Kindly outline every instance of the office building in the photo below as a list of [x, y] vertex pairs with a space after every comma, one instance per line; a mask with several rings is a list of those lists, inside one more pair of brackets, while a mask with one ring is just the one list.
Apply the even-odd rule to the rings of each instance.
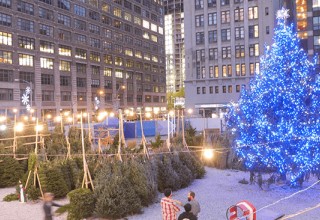
[[242, 86], [246, 86], [255, 73], [259, 71], [260, 57], [264, 51], [264, 46], [272, 43], [273, 30], [276, 22], [276, 11], [282, 6], [280, 1], [260, 0], [195, 0], [188, 4], [184, 4], [185, 21], [185, 54], [186, 76], [185, 86], [186, 98], [186, 108], [193, 108], [195, 113], [208, 117], [219, 117], [229, 102], [238, 100]]
[[[32, 102], [28, 104], [35, 110], [38, 117], [48, 114], [59, 114], [60, 110], [85, 111], [92, 112], [96, 109], [136, 108], [141, 107], [150, 110], [160, 110], [166, 107], [166, 84], [164, 38], [164, 19], [163, 4], [161, 0], [57, 0], [0, 0], [0, 110], [3, 114], [13, 108], [19, 109], [21, 114], [26, 111], [26, 107], [21, 101], [23, 94], [27, 94], [25, 101], [31, 96]], [[26, 91], [26, 87], [32, 87], [30, 91]]]

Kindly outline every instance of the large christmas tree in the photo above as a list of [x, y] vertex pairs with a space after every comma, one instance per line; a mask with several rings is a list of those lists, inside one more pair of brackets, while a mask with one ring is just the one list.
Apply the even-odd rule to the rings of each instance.
[[319, 74], [315, 72], [316, 60], [309, 61], [307, 55], [299, 46], [299, 40], [292, 25], [287, 25], [288, 10], [283, 9], [277, 12], [277, 25], [275, 29], [274, 42], [271, 47], [266, 47], [264, 55], [261, 59], [261, 69], [250, 83], [249, 88], [243, 88], [239, 101], [231, 104], [227, 116], [227, 125], [235, 136], [235, 145], [238, 156], [242, 158], [247, 169], [254, 171], [270, 171], [279, 173], [283, 177], [289, 177], [292, 185], [302, 183], [306, 174], [312, 173], [319, 174], [320, 162], [320, 93], [320, 85]]

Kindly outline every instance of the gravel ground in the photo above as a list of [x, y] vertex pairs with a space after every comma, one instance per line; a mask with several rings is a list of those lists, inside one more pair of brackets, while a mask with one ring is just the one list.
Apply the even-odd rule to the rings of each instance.
[[[299, 189], [295, 189], [284, 187], [274, 185], [270, 190], [266, 191], [260, 190], [257, 185], [244, 185], [237, 182], [244, 178], [248, 179], [250, 173], [239, 172], [228, 170], [219, 170], [212, 168], [207, 168], [207, 173], [204, 179], [199, 180], [195, 180], [191, 186], [173, 193], [173, 198], [181, 201], [186, 202], [187, 193], [190, 189], [196, 193], [196, 198], [199, 202], [201, 207], [201, 211], [199, 215], [199, 220], [225, 220], [227, 208], [243, 200], [249, 200], [258, 210], [281, 199], [299, 191]], [[257, 212], [257, 220], [270, 220], [274, 219], [282, 214], [292, 214], [309, 207], [315, 206], [320, 203], [320, 184], [317, 185], [288, 199], [283, 200], [276, 204]], [[0, 189], [0, 220], [40, 220], [44, 218], [41, 201], [35, 202], [29, 202], [23, 204], [16, 201], [12, 202], [2, 202], [4, 196], [14, 192], [15, 188]], [[161, 210], [159, 202], [162, 196], [159, 194], [157, 203], [143, 209], [143, 214], [131, 216], [128, 217], [129, 220], [161, 220]], [[320, 220], [320, 207], [313, 210], [289, 219], [298, 220]], [[318, 180], [311, 179], [304, 183], [303, 190]], [[55, 220], [62, 220], [66, 219], [66, 215], [54, 217]], [[54, 201], [60, 204], [64, 204], [68, 203], [67, 199]]]

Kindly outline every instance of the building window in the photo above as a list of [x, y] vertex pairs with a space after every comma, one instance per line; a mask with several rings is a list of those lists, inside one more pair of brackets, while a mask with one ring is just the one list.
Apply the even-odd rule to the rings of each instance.
[[74, 21], [75, 27], [76, 29], [84, 31], [86, 30], [86, 22], [81, 20], [75, 19]]
[[209, 26], [214, 25], [218, 24], [217, 23], [217, 13], [216, 12], [214, 13], [209, 13], [208, 16], [208, 24]]
[[113, 58], [112, 55], [104, 55], [104, 62], [107, 64], [111, 64], [112, 66], [113, 62]]
[[63, 86], [70, 86], [71, 84], [71, 77], [69, 76], [60, 76], [60, 85]]
[[197, 32], [196, 35], [196, 44], [199, 45], [200, 44], [204, 44], [204, 32]]
[[254, 19], [258, 19], [258, 7], [256, 6], [254, 7], [249, 7], [248, 10], [248, 19], [251, 19], [249, 20]]
[[90, 59], [91, 61], [100, 62], [100, 53], [96, 52], [90, 52]]
[[0, 81], [3, 82], [12, 82], [13, 80], [13, 72], [12, 70], [0, 69]]
[[75, 34], [74, 36], [75, 40], [76, 41], [82, 44], [86, 44], [86, 36], [84, 35], [79, 34]]
[[74, 13], [77, 15], [84, 17], [86, 16], [86, 9], [83, 7], [75, 4], [74, 7]]
[[236, 93], [239, 93], [240, 91], [240, 87], [241, 89], [240, 85], [236, 85]]
[[59, 55], [66, 56], [71, 56], [71, 47], [63, 45], [59, 45]]
[[17, 3], [17, 10], [24, 13], [32, 15], [34, 15], [34, 5], [20, 0], [18, 0]]
[[0, 6], [8, 8], [11, 8], [11, 0], [0, 0]]
[[34, 56], [26, 54], [19, 54], [19, 65], [24, 66], [28, 66], [33, 67], [34, 65]]
[[195, 0], [195, 7], [196, 11], [198, 9], [203, 9], [204, 5], [204, 0]]
[[105, 89], [112, 89], [112, 81], [110, 80], [105, 80]]
[[224, 90], [221, 92], [226, 93], [226, 86], [222, 86], [222, 90]]
[[90, 18], [97, 21], [101, 18], [100, 17], [99, 13], [91, 10], [89, 10], [89, 18]]
[[3, 101], [12, 101], [13, 99], [13, 89], [5, 89], [1, 88], [0, 91], [0, 100]]
[[41, 84], [44, 85], [54, 85], [54, 76], [51, 74], [41, 74]]
[[12, 19], [11, 16], [6, 14], [0, 13], [0, 25], [7, 26], [11, 26]]
[[99, 36], [100, 32], [100, 27], [96, 25], [92, 24], [89, 24], [89, 32], [94, 34], [98, 34]]
[[91, 47], [100, 48], [100, 40], [95, 38], [91, 38], [90, 36], [89, 43], [89, 44]]
[[229, 85], [228, 88], [228, 93], [232, 93], [232, 85]]
[[214, 66], [214, 78], [218, 78], [219, 76], [219, 67], [218, 66]]
[[123, 61], [121, 57], [115, 57], [115, 58], [114, 62], [115, 60], [114, 64], [118, 66], [122, 66], [123, 65]]
[[34, 50], [35, 46], [35, 39], [23, 36], [18, 36], [18, 46], [21, 48], [27, 49]]
[[42, 24], [39, 24], [39, 34], [53, 37], [53, 27], [51, 26], [46, 25]]
[[257, 25], [252, 25], [250, 26], [249, 27], [249, 38], [258, 38], [259, 36], [259, 26]]
[[244, 57], [245, 55], [245, 46], [243, 45], [237, 45], [239, 46], [235, 46], [235, 54], [236, 58]]
[[217, 30], [213, 30], [215, 31], [209, 31], [208, 34], [208, 42], [211, 43], [217, 42]]
[[43, 52], [50, 53], [54, 53], [54, 43], [46, 41], [40, 40], [40, 51]]
[[99, 88], [100, 86], [100, 80], [98, 79], [92, 79], [91, 82], [91, 87], [95, 88]]
[[234, 20], [236, 22], [243, 21], [244, 19], [244, 9], [242, 8], [236, 8], [234, 11], [234, 17], [235, 15]]
[[108, 77], [112, 77], [112, 68], [105, 67], [104, 70], [104, 76]]
[[86, 64], [78, 63], [76, 63], [76, 70], [77, 74], [86, 74]]
[[45, 19], [49, 20], [53, 20], [54, 19], [54, 15], [52, 10], [44, 9], [46, 8], [39, 7], [39, 17]]
[[244, 39], [244, 27], [236, 27], [235, 30], [235, 38], [236, 40], [243, 39]]
[[208, 8], [216, 6], [216, 1], [218, 0], [208, 0]]
[[231, 47], [222, 47], [222, 59], [231, 58]]
[[209, 93], [212, 94], [213, 94], [213, 86], [210, 86], [209, 89]]
[[259, 56], [259, 44], [250, 44], [249, 47], [249, 56], [252, 56], [250, 57], [255, 56]]
[[221, 6], [228, 5], [230, 4], [230, 0], [221, 0]]
[[215, 93], [218, 94], [219, 92], [219, 86], [215, 86]]
[[[18, 28], [21, 30], [30, 32], [34, 32], [34, 22], [32, 21], [20, 18], [18, 18]], [[1, 16], [0, 18], [0, 24], [1, 22]]]
[[6, 51], [1, 51], [0, 49], [0, 63], [11, 64], [12, 64], [12, 52]]
[[0, 31], [0, 44], [12, 46], [12, 35], [11, 33], [3, 32]]
[[65, 10], [70, 11], [70, 1], [68, 0], [58, 0], [58, 7]]
[[71, 41], [71, 32], [65, 30], [59, 29], [58, 31], [58, 35], [59, 39], [66, 41]]
[[75, 58], [84, 59], [88, 58], [87, 57], [87, 51], [83, 49], [77, 48], [75, 50]]
[[209, 51], [209, 60], [217, 60], [218, 58], [218, 48], [210, 48]]
[[61, 93], [61, 101], [71, 101], [71, 92], [63, 91]]
[[209, 66], [209, 78], [213, 78], [214, 76], [214, 67], [213, 66]]
[[42, 95], [42, 101], [54, 101], [54, 91], [44, 90], [43, 89], [41, 93]]
[[53, 59], [49, 58], [42, 58], [41, 56], [40, 60], [41, 68], [48, 69], [53, 69]]
[[62, 60], [60, 60], [59, 70], [62, 71], [66, 71], [70, 72], [71, 70], [71, 62]]
[[91, 67], [92, 75], [100, 75], [100, 68], [101, 67], [97, 66], [92, 65]]
[[199, 87], [197, 87], [196, 90], [197, 94], [202, 94], [200, 93], [201, 91], [200, 92], [201, 88]]
[[83, 78], [77, 77], [76, 81], [77, 87], [86, 87], [86, 78]]
[[270, 27], [268, 26], [266, 26], [266, 34], [269, 34], [270, 32]]
[[230, 41], [231, 37], [231, 32], [230, 28], [226, 29], [222, 29], [221, 32], [221, 41]]
[[196, 16], [195, 17], [195, 21], [196, 27], [203, 27], [204, 25], [204, 15], [198, 15]]
[[222, 11], [221, 14], [221, 22], [222, 24], [227, 23], [231, 22], [230, 21], [230, 11]]
[[80, 101], [86, 101], [87, 99], [86, 93], [84, 92], [78, 92], [77, 95], [77, 100]]
[[71, 18], [68, 16], [62, 14], [58, 14], [58, 23], [62, 24], [68, 27], [71, 27]]
[[206, 77], [206, 71], [205, 67], [201, 67], [201, 76], [204, 80]]
[[245, 64], [241, 64], [241, 76], [246, 76], [246, 68]]
[[202, 87], [202, 94], [206, 94], [206, 87]]

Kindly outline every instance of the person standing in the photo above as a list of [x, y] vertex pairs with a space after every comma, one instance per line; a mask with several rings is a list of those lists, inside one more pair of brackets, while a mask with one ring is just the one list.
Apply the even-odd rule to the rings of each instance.
[[165, 198], [164, 196], [161, 200], [162, 215], [162, 219], [165, 220], [176, 220], [177, 218], [177, 214], [180, 210], [180, 208], [174, 203], [181, 205], [183, 204], [179, 201], [175, 200], [172, 199], [172, 190], [170, 189], [165, 189], [164, 192]]
[[53, 200], [54, 196], [53, 193], [45, 193], [44, 196], [44, 202], [43, 207], [45, 214], [45, 220], [51, 220], [53, 219], [52, 216], [51, 210], [52, 206], [61, 207], [61, 205], [54, 203]]
[[188, 203], [184, 205], [185, 211], [186, 212], [181, 213], [178, 218], [178, 220], [197, 220], [197, 217], [192, 213], [191, 212], [191, 207], [190, 203]]
[[195, 198], [195, 193], [192, 191], [191, 190], [188, 194], [188, 202], [190, 203], [191, 207], [191, 213], [193, 213], [197, 218], [198, 216], [199, 211], [200, 213], [200, 207], [199, 203]]

